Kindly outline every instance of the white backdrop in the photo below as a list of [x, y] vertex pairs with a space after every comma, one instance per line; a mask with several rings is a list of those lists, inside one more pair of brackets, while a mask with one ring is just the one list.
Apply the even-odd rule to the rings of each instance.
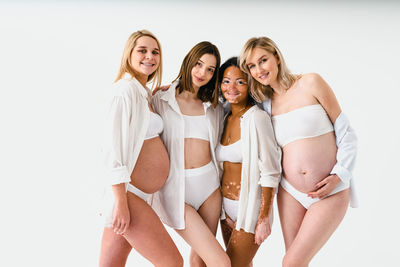
[[[158, 37], [162, 44], [164, 65], [163, 83], [168, 84], [177, 74], [183, 57], [194, 44], [207, 39], [219, 47], [223, 61], [237, 54], [248, 38], [263, 35], [271, 37], [281, 49], [291, 70], [296, 73], [318, 72], [330, 84], [359, 137], [359, 154], [355, 173], [361, 207], [357, 209], [350, 209], [338, 229], [312, 262], [310, 266], [400, 266], [398, 258], [399, 218], [399, 176], [397, 172], [399, 143], [398, 111], [399, 101], [398, 71], [400, 39], [400, 5], [393, 3], [366, 2], [344, 3], [288, 2], [277, 4], [256, 2], [238, 3], [229, 2], [192, 4], [181, 2], [98, 2], [83, 2], [0, 3], [0, 175], [2, 183], [0, 189], [1, 220], [0, 225], [1, 266], [97, 266], [103, 222], [97, 215], [97, 204], [100, 193], [99, 176], [101, 127], [105, 92], [116, 76], [124, 44], [130, 33], [139, 29], [148, 29]], [[279, 266], [285, 250], [277, 215], [272, 234], [262, 246], [254, 260], [254, 266]], [[151, 266], [137, 252], [132, 252], [126, 266]], [[170, 231], [185, 259], [188, 259], [189, 248], [179, 236]]]

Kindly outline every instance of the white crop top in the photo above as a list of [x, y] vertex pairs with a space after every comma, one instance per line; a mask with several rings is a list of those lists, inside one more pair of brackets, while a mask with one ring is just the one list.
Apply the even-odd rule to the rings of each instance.
[[144, 140], [146, 140], [159, 136], [159, 135], [163, 130], [163, 121], [161, 117], [157, 113], [151, 112], [150, 113], [150, 119], [147, 131]]
[[334, 130], [331, 122], [324, 108], [319, 104], [315, 104], [302, 107], [286, 113], [274, 116], [272, 116], [272, 121], [276, 139], [278, 144], [282, 147], [291, 142], [301, 139], [315, 137], [325, 134]]
[[185, 127], [184, 138], [192, 138], [201, 139], [207, 141], [209, 141], [209, 131], [207, 122], [206, 117], [205, 115], [196, 116], [192, 116], [186, 115], [183, 114], [184, 121]]
[[217, 146], [216, 151], [216, 159], [219, 161], [223, 162], [225, 161], [235, 163], [241, 163], [242, 161], [242, 142], [240, 138], [239, 140], [234, 143], [225, 146], [220, 144], [220, 142]]

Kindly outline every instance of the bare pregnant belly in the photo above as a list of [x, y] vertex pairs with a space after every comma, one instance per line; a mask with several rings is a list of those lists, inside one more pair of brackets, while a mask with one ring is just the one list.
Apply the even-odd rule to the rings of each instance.
[[137, 161], [133, 171], [131, 175], [131, 184], [146, 193], [153, 193], [159, 190], [163, 186], [165, 182], [168, 177], [169, 171], [169, 159], [167, 151], [159, 136], [148, 140], [145, 140], [142, 147]]
[[336, 156], [337, 150], [334, 132], [332, 132], [316, 137], [303, 139], [292, 142], [283, 147], [283, 154], [282, 161], [283, 175], [288, 182], [298, 190], [304, 193], [307, 193], [315, 190], [315, 184], [328, 176], [333, 167], [336, 163]]

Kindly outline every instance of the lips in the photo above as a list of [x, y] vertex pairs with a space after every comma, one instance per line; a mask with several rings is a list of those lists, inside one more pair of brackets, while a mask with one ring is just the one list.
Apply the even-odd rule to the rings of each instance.
[[152, 67], [156, 64], [145, 62], [141, 62], [141, 64], [147, 67]]
[[202, 81], [203, 83], [204, 79], [199, 78], [196, 76], [194, 76], [197, 81], [201, 83]]
[[259, 75], [259, 79], [264, 79], [268, 77], [269, 76], [269, 72], [268, 72], [264, 74], [263, 73], [260, 77]]

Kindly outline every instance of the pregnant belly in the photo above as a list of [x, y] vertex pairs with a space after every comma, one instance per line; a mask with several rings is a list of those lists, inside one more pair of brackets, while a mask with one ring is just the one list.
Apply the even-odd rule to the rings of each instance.
[[133, 171], [131, 175], [131, 184], [138, 188], [144, 192], [149, 193], [153, 193], [159, 190], [163, 186], [165, 182], [168, 177], [169, 171], [169, 159], [167, 151], [159, 136], [148, 140], [145, 140], [142, 147], [138, 158]]
[[282, 165], [283, 171], [283, 177], [298, 190], [304, 193], [307, 193], [315, 190], [315, 184], [328, 176], [333, 167], [336, 163], [336, 156], [337, 150], [334, 133], [330, 132], [321, 136], [299, 140], [293, 142], [286, 145], [283, 149]]

